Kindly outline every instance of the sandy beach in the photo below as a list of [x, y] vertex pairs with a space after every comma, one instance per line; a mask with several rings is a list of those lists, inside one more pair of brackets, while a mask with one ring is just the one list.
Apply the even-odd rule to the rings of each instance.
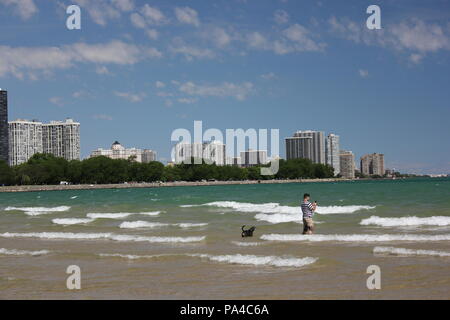
[[351, 181], [353, 180], [338, 178], [333, 178], [329, 179], [303, 179], [281, 180], [264, 180], [226, 181], [204, 181], [192, 182], [182, 181], [172, 182], [138, 183], [106, 184], [91, 184], [69, 185], [37, 185], [15, 186], [0, 186], [0, 192], [28, 192], [51, 191], [74, 190], [85, 190], [108, 189], [146, 188], [174, 187], [189, 186], [210, 186], [233, 185], [273, 184], [300, 183], [323, 182], [336, 182]]

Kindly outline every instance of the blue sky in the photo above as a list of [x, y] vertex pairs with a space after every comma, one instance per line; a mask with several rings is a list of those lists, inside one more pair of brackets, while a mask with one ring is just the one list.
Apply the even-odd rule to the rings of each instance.
[[[297, 130], [321, 130], [341, 135], [341, 148], [353, 151], [359, 159], [362, 154], [376, 152], [385, 153], [387, 165], [405, 172], [432, 173], [450, 172], [450, 125], [450, 80], [450, 1], [388, 1], [202, 0], [177, 1], [103, 0], [46, 1], [28, 0], [0, 0], [0, 87], [9, 90], [10, 119], [21, 118], [49, 121], [71, 117], [82, 123], [81, 141], [83, 158], [98, 147], [108, 148], [115, 139], [128, 147], [153, 148], [163, 161], [170, 158], [172, 130], [179, 128], [193, 129], [193, 120], [202, 120], [205, 129], [278, 128], [282, 139]], [[69, 31], [65, 26], [67, 6], [73, 3], [81, 7], [82, 29]], [[381, 7], [382, 30], [368, 30], [366, 8], [373, 3]], [[280, 141], [281, 155], [284, 156], [284, 141]]]

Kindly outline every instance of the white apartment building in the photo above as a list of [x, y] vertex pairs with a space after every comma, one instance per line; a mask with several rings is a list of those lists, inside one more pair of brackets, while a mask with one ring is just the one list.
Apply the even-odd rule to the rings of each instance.
[[337, 135], [333, 134], [329, 134], [326, 140], [326, 164], [334, 168], [334, 173], [335, 175], [339, 175], [341, 170], [340, 169], [340, 137]]
[[222, 166], [226, 164], [226, 145], [219, 141], [212, 141], [208, 143], [178, 143], [175, 147], [174, 162], [178, 164], [181, 163], [190, 163], [192, 158], [203, 159], [207, 163], [214, 163], [219, 166]]
[[314, 163], [326, 164], [325, 153], [325, 145], [324, 132], [320, 131], [314, 131], [308, 130], [306, 131], [298, 131], [294, 133], [293, 137], [286, 138], [286, 152], [287, 160], [301, 158], [310, 159]]
[[156, 160], [156, 152], [148, 149], [143, 150], [138, 148], [126, 148], [117, 141], [115, 141], [112, 145], [110, 149], [104, 149], [100, 148], [91, 152], [90, 157], [104, 156], [108, 157], [112, 159], [121, 159], [128, 160], [132, 159], [137, 162], [142, 163], [148, 163]]
[[350, 151], [346, 151], [342, 150], [340, 152], [340, 173], [343, 178], [352, 179], [356, 178], [355, 177], [355, 158], [354, 154]]
[[10, 166], [15, 166], [27, 162], [34, 154], [43, 152], [42, 127], [42, 123], [35, 120], [31, 121], [20, 119], [9, 122], [9, 162]]
[[64, 121], [52, 121], [48, 124], [42, 124], [42, 134], [43, 152], [46, 153], [52, 154], [57, 157], [61, 157], [69, 161], [72, 160], [80, 160], [80, 124], [69, 118]]
[[267, 151], [263, 150], [253, 150], [249, 149], [251, 150], [244, 151], [240, 153], [241, 165], [245, 167], [247, 167], [259, 165], [264, 165], [268, 163], [267, 156]]

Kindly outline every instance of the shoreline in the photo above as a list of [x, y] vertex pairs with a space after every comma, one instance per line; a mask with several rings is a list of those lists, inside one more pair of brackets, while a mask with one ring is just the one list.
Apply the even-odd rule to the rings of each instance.
[[88, 190], [111, 189], [147, 188], [178, 187], [207, 186], [239, 185], [268, 184], [302, 183], [323, 182], [342, 182], [367, 180], [365, 179], [354, 179], [332, 178], [327, 178], [323, 179], [303, 179], [281, 180], [268, 180], [224, 181], [190, 182], [182, 181], [178, 182], [144, 183], [100, 184], [63, 185], [37, 185], [15, 186], [0, 186], [0, 193], [32, 192], [51, 191], [78, 190]]

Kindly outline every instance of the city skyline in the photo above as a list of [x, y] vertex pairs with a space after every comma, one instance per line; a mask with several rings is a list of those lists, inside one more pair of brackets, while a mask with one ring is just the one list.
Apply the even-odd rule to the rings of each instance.
[[[442, 121], [450, 117], [450, 93], [445, 89], [450, 77], [449, 55], [450, 47], [448, 22], [450, 4], [424, 4], [419, 1], [380, 2], [383, 30], [371, 32], [365, 28], [367, 2], [351, 1], [344, 7], [333, 1], [310, 2], [286, 1], [216, 1], [212, 2], [158, 1], [126, 1], [130, 6], [119, 6], [120, 1], [90, 1], [88, 7], [81, 1], [73, 1], [82, 8], [82, 30], [69, 31], [65, 26], [65, 0], [57, 4], [29, 1], [35, 5], [28, 12], [10, 2], [0, 1], [0, 15], [3, 32], [0, 37], [0, 87], [9, 90], [9, 119], [38, 117], [43, 122], [70, 117], [84, 124], [81, 134], [81, 157], [86, 158], [92, 150], [118, 140], [125, 145], [138, 147], [151, 146], [163, 162], [170, 161], [170, 133], [177, 128], [191, 128], [193, 120], [203, 120], [206, 126], [220, 129], [279, 128], [281, 137], [287, 137], [297, 130], [314, 130], [334, 133], [341, 136], [341, 149], [352, 150], [357, 160], [365, 154], [376, 152], [388, 155], [386, 167], [407, 173], [450, 173], [450, 150], [427, 136], [450, 137], [450, 128]], [[424, 117], [429, 123], [427, 135], [416, 135], [417, 128], [423, 125]], [[286, 157], [283, 147], [280, 157]]]

